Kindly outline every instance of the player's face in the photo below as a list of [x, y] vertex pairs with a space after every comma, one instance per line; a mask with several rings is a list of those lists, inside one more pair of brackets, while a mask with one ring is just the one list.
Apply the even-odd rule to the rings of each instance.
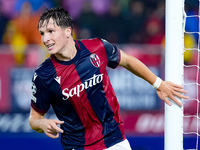
[[68, 29], [69, 28], [64, 29], [58, 26], [57, 25], [53, 20], [54, 19], [50, 19], [48, 25], [45, 21], [43, 24], [39, 29], [40, 35], [41, 33], [41, 38], [43, 43], [49, 51], [50, 55], [53, 54], [60, 54], [64, 53], [64, 51], [67, 47], [68, 39], [71, 35], [70, 31], [69, 33], [70, 28]]

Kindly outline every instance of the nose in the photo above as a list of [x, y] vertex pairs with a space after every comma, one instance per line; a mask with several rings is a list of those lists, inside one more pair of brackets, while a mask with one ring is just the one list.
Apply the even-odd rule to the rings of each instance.
[[50, 39], [49, 35], [48, 34], [44, 34], [42, 37], [42, 41], [44, 44], [48, 42]]

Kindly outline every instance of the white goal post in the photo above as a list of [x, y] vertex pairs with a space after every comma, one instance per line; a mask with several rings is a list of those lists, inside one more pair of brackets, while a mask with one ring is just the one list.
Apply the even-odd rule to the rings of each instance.
[[[184, 0], [166, 0], [166, 11], [165, 26], [166, 24], [165, 31], [166, 39], [165, 44], [166, 42], [165, 53], [165, 80], [173, 82], [177, 84], [182, 85], [184, 84], [183, 72], [184, 64], [184, 29], [183, 31], [184, 25], [184, 21], [183, 16], [184, 12]], [[172, 102], [173, 106], [169, 106], [165, 104], [165, 138], [164, 142], [165, 146], [165, 150], [182, 150], [183, 148], [183, 108], [179, 106]]]

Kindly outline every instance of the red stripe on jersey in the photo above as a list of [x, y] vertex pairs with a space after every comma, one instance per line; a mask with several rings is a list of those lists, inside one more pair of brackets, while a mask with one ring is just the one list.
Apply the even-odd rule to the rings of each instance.
[[[106, 59], [107, 57], [105, 48], [101, 40], [97, 38], [95, 42], [90, 42], [90, 40], [82, 40], [82, 42], [87, 49], [92, 53], [97, 54], [100, 59], [101, 64], [99, 70], [100, 68], [100, 72], [103, 74], [104, 78], [103, 83], [104, 91], [106, 95], [106, 97], [111, 108], [114, 113], [114, 117], [115, 121], [119, 123], [119, 127], [123, 136], [123, 139], [127, 139], [125, 137], [123, 125], [123, 122], [119, 114], [119, 108], [120, 110], [119, 104], [116, 97], [114, 90], [110, 82], [110, 80], [106, 70], [107, 62], [108, 59]], [[102, 50], [104, 51], [99, 51]], [[120, 53], [120, 51], [118, 52]], [[120, 58], [120, 54], [119, 55]]]
[[[79, 93], [79, 97], [78, 94], [77, 94], [72, 97], [68, 99], [72, 104], [78, 115], [80, 119], [85, 130], [85, 150], [90, 149], [97, 149], [97, 145], [100, 149], [105, 149], [106, 147], [104, 143], [104, 141], [102, 131], [103, 131], [101, 123], [95, 113], [91, 106], [84, 88], [83, 91]], [[67, 66], [59, 64], [54, 60], [52, 60], [56, 70], [57, 74], [57, 76], [61, 76], [61, 81], [60, 86], [61, 84], [61, 89], [64, 90], [65, 88], [72, 89], [78, 85], [82, 85], [81, 79], [80, 79], [75, 67], [74, 64]], [[73, 91], [72, 94], [74, 93]]]
[[[120, 110], [119, 104], [116, 98], [114, 90], [110, 82], [110, 80], [104, 80], [103, 83], [104, 87], [105, 85], [104, 91], [105, 91], [106, 96], [108, 100], [108, 102], [111, 108], [115, 115], [114, 116], [115, 121], [119, 123], [119, 127], [122, 133], [124, 141], [126, 139], [125, 136], [124, 127], [123, 122], [119, 113], [119, 108]], [[109, 78], [109, 76], [107, 75], [103, 76], [106, 78], [106, 77]], [[105, 86], [106, 85], [108, 84], [111, 86]], [[110, 83], [105, 83], [108, 82]]]

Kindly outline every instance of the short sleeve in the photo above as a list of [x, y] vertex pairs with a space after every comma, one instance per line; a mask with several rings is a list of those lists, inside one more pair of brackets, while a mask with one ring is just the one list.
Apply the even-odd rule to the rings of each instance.
[[49, 91], [47, 87], [39, 76], [38, 77], [36, 73], [35, 73], [32, 80], [32, 91], [31, 106], [33, 109], [42, 114], [46, 113], [50, 107], [50, 95], [48, 91]]
[[120, 55], [120, 50], [114, 45], [113, 45], [107, 41], [102, 39], [102, 41], [105, 47], [107, 57], [108, 61], [108, 62], [107, 66], [114, 69], [115, 68], [119, 65], [120, 59], [121, 58]]

